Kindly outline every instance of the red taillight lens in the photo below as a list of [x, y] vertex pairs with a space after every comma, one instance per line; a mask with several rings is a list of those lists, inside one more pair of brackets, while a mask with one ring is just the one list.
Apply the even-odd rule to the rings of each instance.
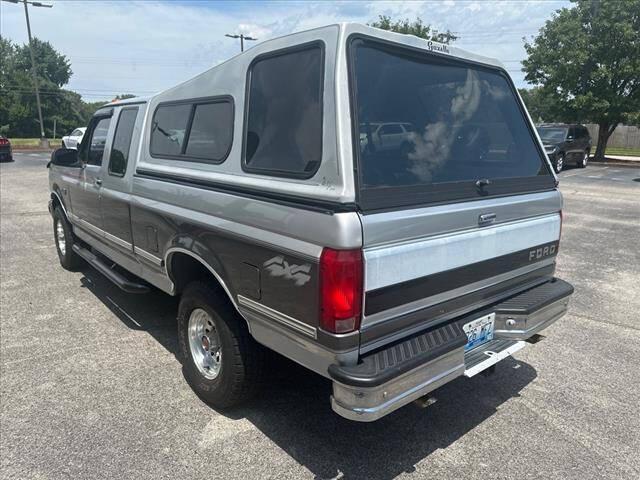
[[320, 258], [320, 325], [322, 329], [334, 333], [347, 333], [358, 329], [360, 325], [363, 283], [363, 263], [361, 250], [337, 250], [324, 248]]
[[5, 145], [9, 143], [10, 142], [6, 139], [2, 138], [0, 138], [0, 145]]

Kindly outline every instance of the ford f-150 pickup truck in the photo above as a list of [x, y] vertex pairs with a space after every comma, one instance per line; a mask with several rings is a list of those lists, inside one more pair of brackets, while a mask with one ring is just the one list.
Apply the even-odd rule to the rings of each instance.
[[510, 77], [499, 62], [446, 45], [354, 24], [339, 24], [269, 40], [189, 80], [149, 98], [123, 100], [100, 107], [91, 120], [79, 148], [56, 150], [50, 163], [51, 208], [55, 242], [62, 267], [72, 269], [87, 263], [130, 294], [143, 294], [153, 287], [180, 298], [176, 330], [186, 378], [198, 395], [217, 409], [234, 406], [255, 392], [264, 368], [268, 348], [333, 381], [332, 410], [355, 421], [373, 421], [459, 377], [476, 375], [525, 346], [526, 341], [566, 313], [573, 286], [554, 276], [562, 223], [562, 198], [544, 148]]

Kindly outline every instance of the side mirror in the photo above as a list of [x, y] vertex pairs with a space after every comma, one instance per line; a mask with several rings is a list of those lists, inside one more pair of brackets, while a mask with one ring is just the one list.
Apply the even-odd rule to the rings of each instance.
[[78, 156], [78, 151], [74, 149], [60, 148], [52, 152], [51, 157], [49, 164], [50, 165], [81, 168], [81, 163]]

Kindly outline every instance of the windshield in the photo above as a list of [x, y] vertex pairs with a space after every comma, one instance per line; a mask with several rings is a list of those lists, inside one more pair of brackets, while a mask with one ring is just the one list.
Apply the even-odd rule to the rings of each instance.
[[566, 128], [562, 128], [538, 127], [537, 130], [540, 137], [543, 143], [558, 143], [564, 141], [566, 137], [568, 129]]
[[[517, 179], [551, 175], [508, 81], [500, 72], [450, 60], [444, 61], [430, 55], [415, 55], [407, 50], [383, 46], [374, 41], [356, 40], [351, 45], [354, 65], [357, 117], [360, 133], [358, 141], [360, 188], [365, 190], [391, 188], [415, 187], [417, 193], [426, 192], [425, 188], [468, 181], [474, 186], [478, 180]], [[484, 195], [488, 192], [457, 188], [459, 197]]]

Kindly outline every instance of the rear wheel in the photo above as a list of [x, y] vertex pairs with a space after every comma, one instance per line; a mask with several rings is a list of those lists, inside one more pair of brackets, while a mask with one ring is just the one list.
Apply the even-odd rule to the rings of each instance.
[[72, 249], [75, 239], [73, 233], [72, 228], [60, 206], [55, 206], [53, 214], [53, 226], [55, 243], [60, 263], [64, 269], [73, 271], [80, 267], [82, 260]]
[[560, 153], [556, 158], [554, 168], [555, 166], [555, 169], [556, 173], [560, 173], [564, 167], [565, 155], [564, 153]]
[[580, 168], [584, 168], [587, 166], [589, 157], [589, 150], [585, 151], [580, 161], [578, 161], [577, 166]]
[[197, 281], [188, 285], [183, 292], [178, 311], [178, 330], [179, 344], [185, 377], [192, 388], [203, 400], [217, 408], [226, 408], [234, 406], [248, 399], [254, 395], [261, 383], [264, 364], [264, 348], [255, 342], [248, 332], [245, 322], [221, 292], [212, 288], [206, 283]]

